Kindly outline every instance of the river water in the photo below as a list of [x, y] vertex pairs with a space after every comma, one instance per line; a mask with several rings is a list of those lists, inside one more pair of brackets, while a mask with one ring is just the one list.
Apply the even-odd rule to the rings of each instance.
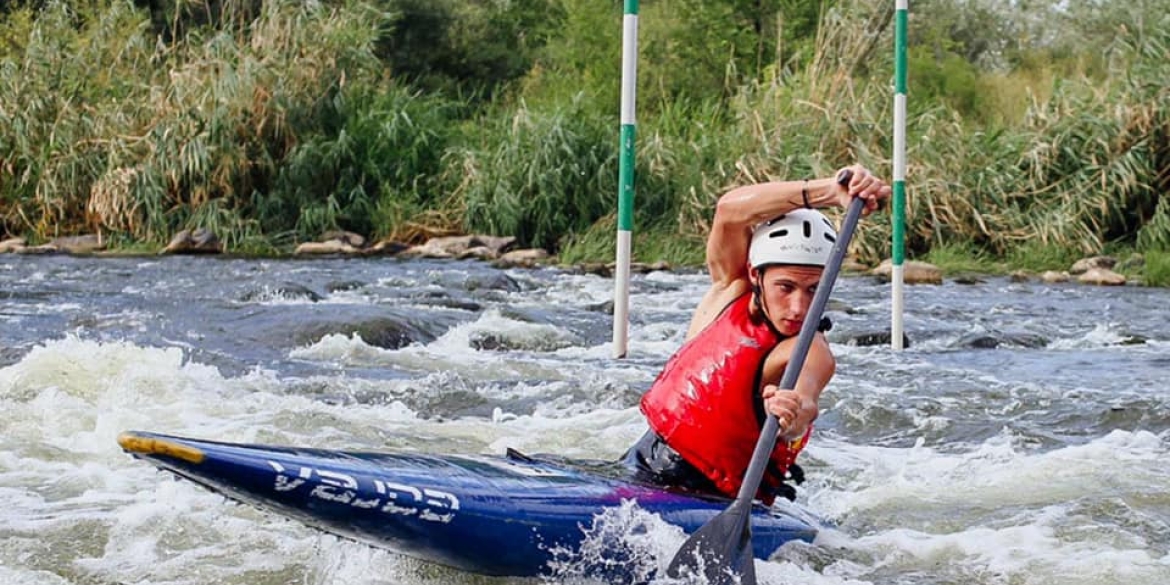
[[[0, 255], [0, 584], [508, 584], [540, 581], [477, 577], [334, 538], [175, 480], [120, 452], [114, 437], [131, 428], [222, 440], [344, 448], [499, 454], [507, 448], [597, 459], [615, 459], [645, 430], [636, 402], [681, 339], [690, 313], [705, 287], [699, 272], [655, 272], [633, 278], [629, 358], [611, 359], [610, 279], [563, 270], [500, 270], [479, 262], [367, 259], [264, 260], [211, 257], [90, 258]], [[762, 583], [965, 585], [1170, 584], [1170, 290], [1008, 282], [1006, 278], [907, 288], [905, 320], [910, 349], [857, 345], [851, 340], [889, 328], [888, 285], [857, 275], [839, 280], [830, 313], [839, 373], [824, 394], [816, 438], [802, 457], [808, 476], [797, 501], [828, 524], [814, 545], [787, 546], [756, 569]], [[678, 532], [629, 506], [600, 517], [608, 539], [625, 540], [638, 562], [665, 565], [683, 539]], [[570, 566], [548, 582], [580, 583]]]

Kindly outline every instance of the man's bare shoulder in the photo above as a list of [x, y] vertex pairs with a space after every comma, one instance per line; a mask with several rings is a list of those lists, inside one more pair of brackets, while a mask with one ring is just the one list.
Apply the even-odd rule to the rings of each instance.
[[714, 321], [727, 305], [750, 290], [750, 283], [745, 279], [738, 279], [727, 282], [713, 282], [711, 286], [706, 292], [696, 308], [687, 332], [687, 339], [692, 338]]

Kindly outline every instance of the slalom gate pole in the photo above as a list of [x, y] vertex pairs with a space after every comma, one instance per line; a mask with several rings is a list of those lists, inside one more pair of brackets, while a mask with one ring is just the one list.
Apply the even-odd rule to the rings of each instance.
[[907, 69], [907, 48], [908, 0], [896, 0], [895, 29], [895, 79], [892, 221], [891, 328], [891, 346], [895, 351], [904, 349], [903, 313], [904, 309], [904, 252], [906, 195], [905, 186], [906, 162]]
[[633, 223], [635, 141], [635, 118], [637, 59], [638, 0], [625, 0], [623, 21], [620, 120], [620, 158], [617, 226], [613, 323], [613, 357], [622, 358], [627, 356], [630, 271]]

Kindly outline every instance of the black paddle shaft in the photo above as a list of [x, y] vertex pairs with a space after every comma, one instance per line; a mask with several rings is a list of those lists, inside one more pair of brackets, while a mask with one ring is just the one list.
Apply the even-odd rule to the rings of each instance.
[[[741, 585], [756, 585], [750, 527], [752, 502], [760, 484], [780, 430], [778, 418], [770, 414], [766, 419], [736, 499], [728, 508], [692, 534], [676, 554], [667, 570], [669, 576], [677, 578], [692, 574], [704, 574], [711, 585], [729, 585], [737, 582]], [[802, 369], [829, 297], [865, 204], [862, 198], [856, 197], [851, 202], [801, 329], [795, 346], [782, 376], [779, 387], [788, 390], [793, 389]], [[847, 187], [852, 177], [852, 172], [846, 169], [838, 179], [838, 183]]]

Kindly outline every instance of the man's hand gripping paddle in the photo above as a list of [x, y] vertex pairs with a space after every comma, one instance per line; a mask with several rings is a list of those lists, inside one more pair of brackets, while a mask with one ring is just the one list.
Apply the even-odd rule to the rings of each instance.
[[[668, 575], [674, 578], [703, 574], [710, 585], [731, 585], [737, 582], [743, 585], [756, 585], [750, 521], [753, 498], [757, 491], [780, 429], [777, 417], [769, 414], [762, 429], [747, 471], [735, 501], [727, 508], [693, 533], [676, 554], [667, 570]], [[866, 201], [856, 196], [850, 204], [844, 221], [799, 334], [798, 340], [783, 374], [779, 387], [783, 389], [793, 389], [801, 371], [853, 234]], [[838, 179], [838, 183], [847, 187], [852, 177], [852, 171], [845, 170]]]

